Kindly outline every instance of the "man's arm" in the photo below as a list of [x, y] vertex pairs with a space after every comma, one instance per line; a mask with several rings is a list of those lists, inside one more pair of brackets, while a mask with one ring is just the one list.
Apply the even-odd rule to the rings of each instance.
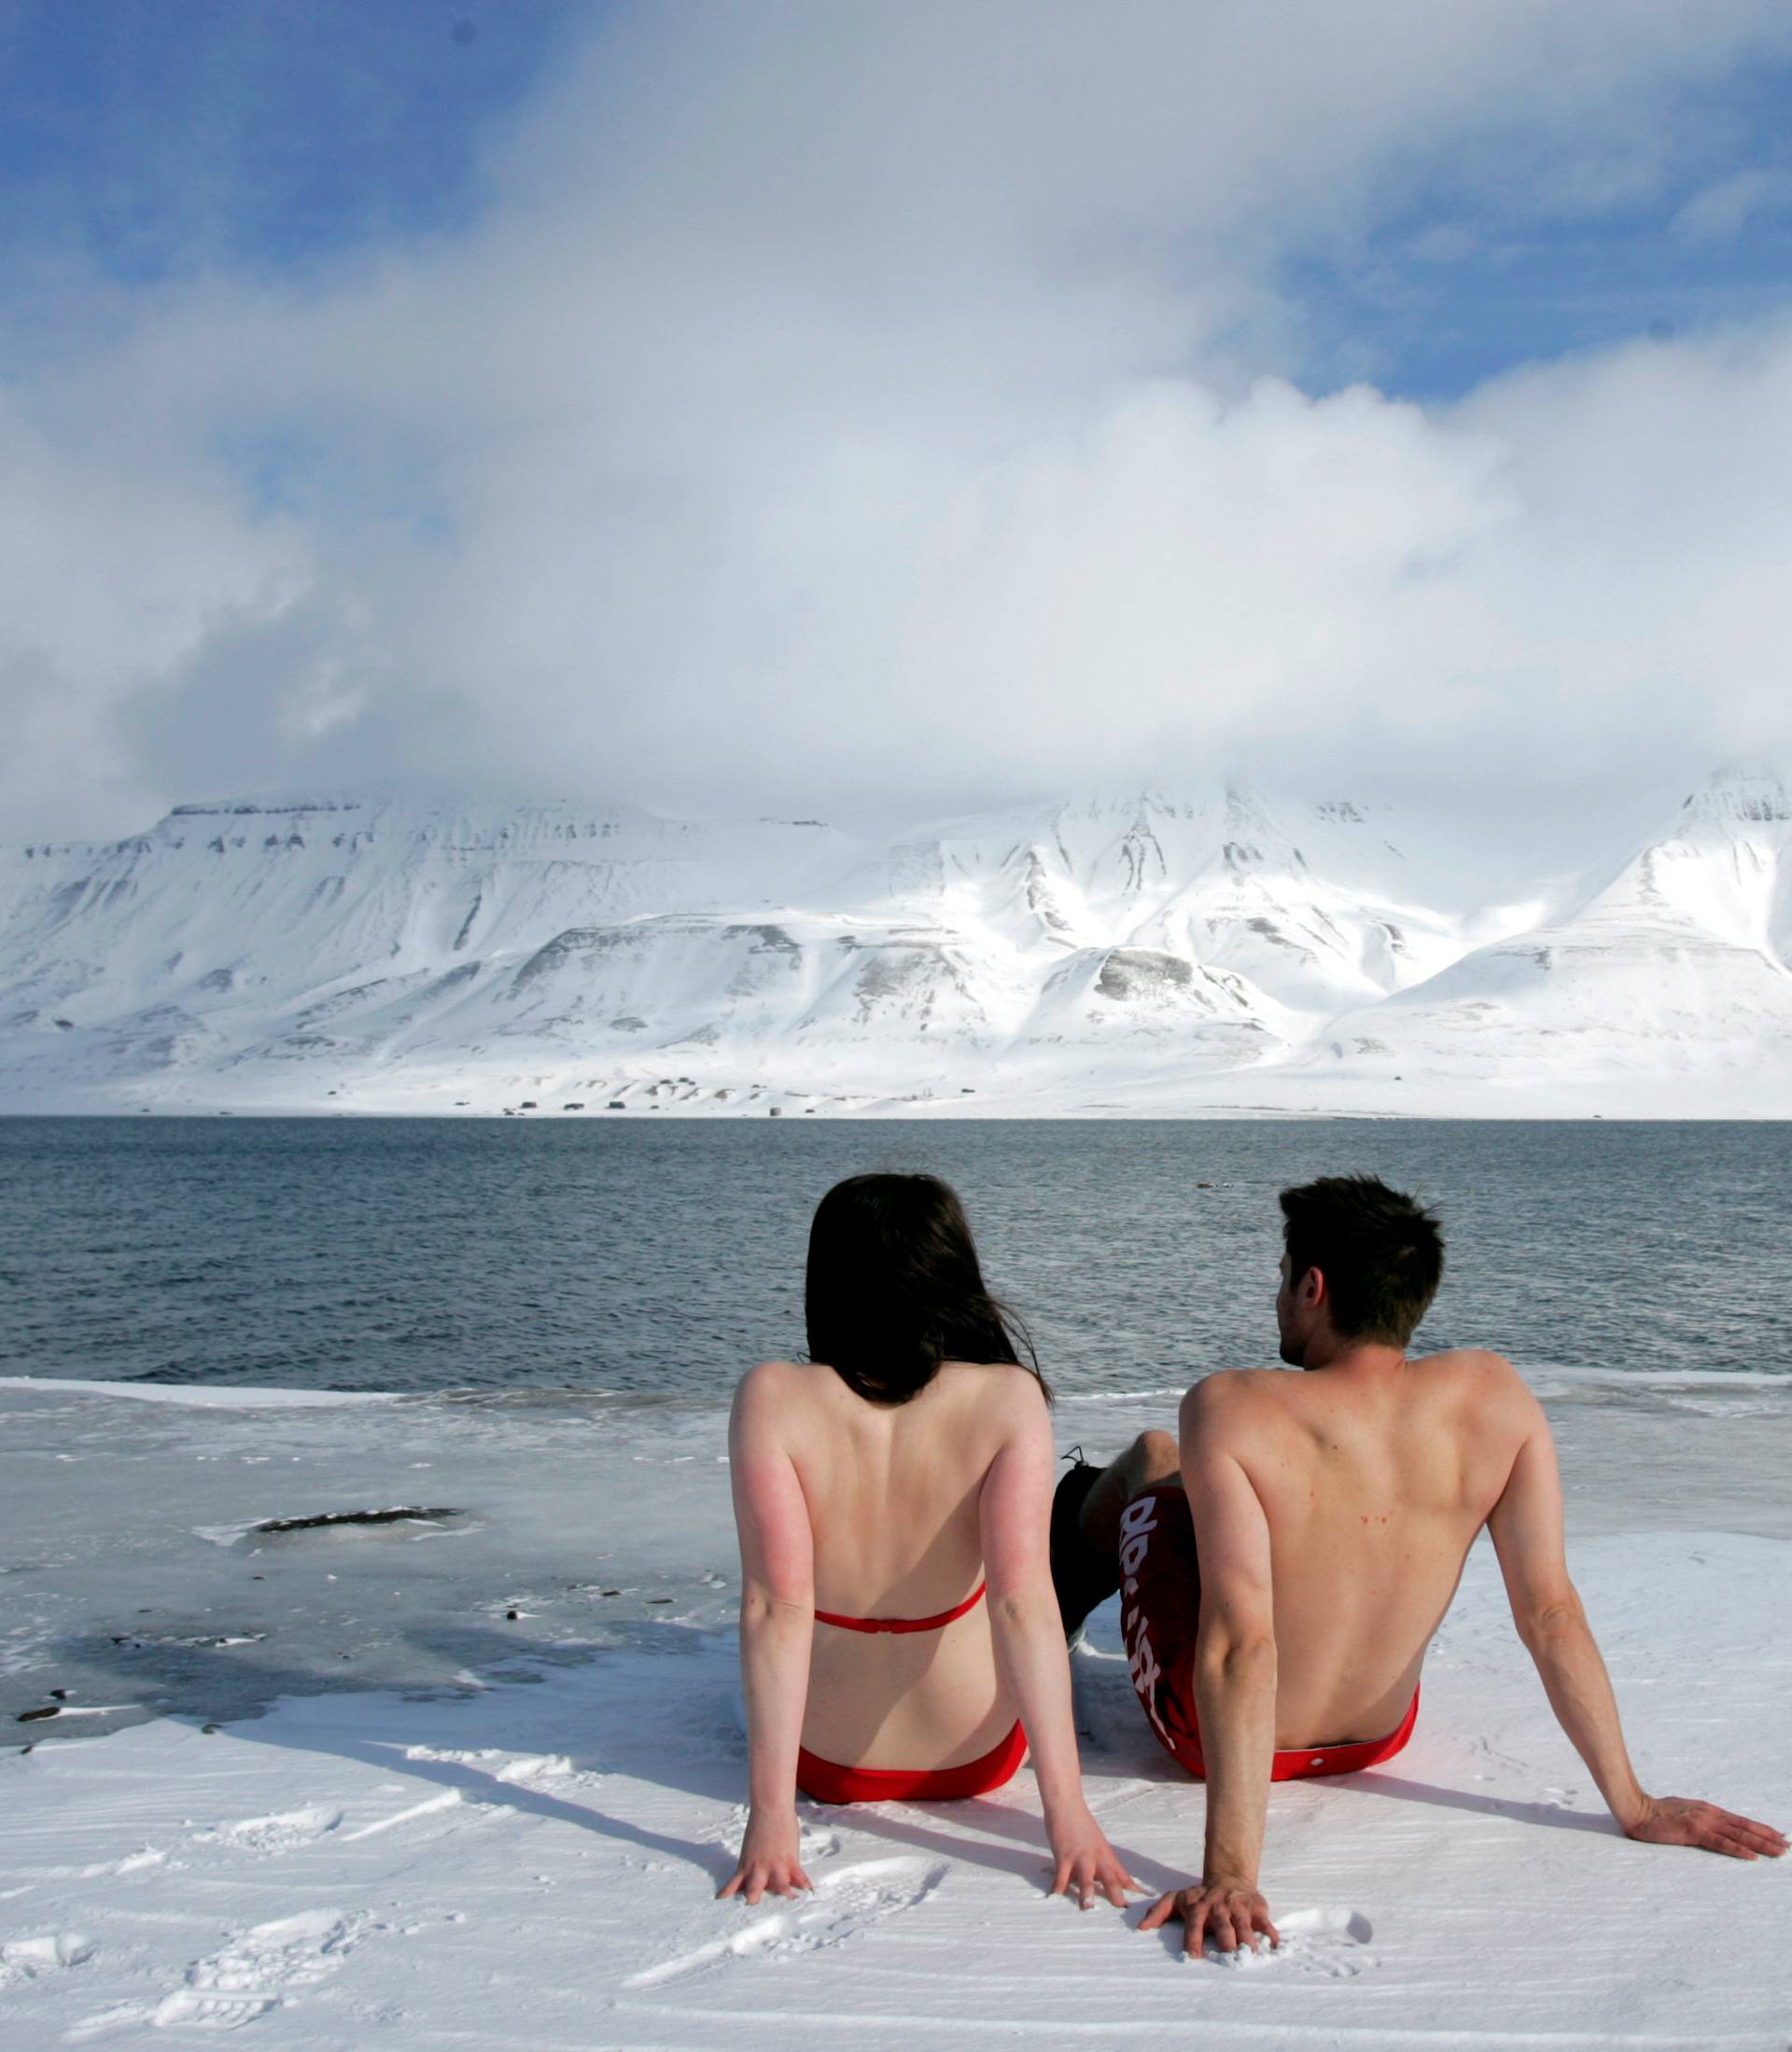
[[813, 1542], [806, 1501], [779, 1429], [779, 1367], [769, 1363], [745, 1376], [737, 1391], [730, 1428], [731, 1474], [742, 1568], [740, 1649], [749, 1760], [749, 1816], [735, 1873], [718, 1893], [757, 1904], [763, 1892], [781, 1895], [812, 1887], [801, 1865], [794, 1791], [814, 1625]]
[[1206, 1930], [1224, 1952], [1256, 1944], [1259, 1932], [1279, 1940], [1257, 1884], [1273, 1756], [1277, 1669], [1268, 1524], [1262, 1504], [1236, 1452], [1239, 1396], [1226, 1378], [1210, 1377], [1184, 1397], [1181, 1419], [1182, 1473], [1193, 1514], [1200, 1568], [1201, 1601], [1195, 1660], [1196, 1694], [1207, 1781], [1205, 1851], [1201, 1885], [1166, 1894], [1149, 1912], [1141, 1928], [1155, 1929], [1175, 1915], [1183, 1919], [1185, 1952], [1198, 1958]]
[[1525, 1407], [1527, 1429], [1505, 1490], [1488, 1521], [1519, 1638], [1535, 1663], [1555, 1714], [1626, 1835], [1644, 1841], [1695, 1846], [1743, 1859], [1784, 1854], [1788, 1841], [1775, 1830], [1707, 1803], [1648, 1795], [1641, 1787], [1628, 1755], [1609, 1677], [1566, 1569], [1561, 1484], [1552, 1436], [1540, 1406], [1521, 1387], [1515, 1399]]

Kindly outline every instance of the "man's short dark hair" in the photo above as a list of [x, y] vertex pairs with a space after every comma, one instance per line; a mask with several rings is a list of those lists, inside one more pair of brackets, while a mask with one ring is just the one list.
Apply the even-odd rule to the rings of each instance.
[[1280, 1193], [1292, 1287], [1311, 1267], [1322, 1271], [1330, 1301], [1332, 1324], [1340, 1337], [1405, 1347], [1433, 1301], [1442, 1277], [1445, 1252], [1437, 1221], [1412, 1198], [1366, 1175], [1325, 1177]]

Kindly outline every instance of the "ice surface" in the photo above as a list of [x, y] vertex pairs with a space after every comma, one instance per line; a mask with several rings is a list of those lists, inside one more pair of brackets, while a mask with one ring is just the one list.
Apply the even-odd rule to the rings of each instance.
[[[1792, 1993], [1784, 1864], [1743, 1864], [1621, 1839], [1555, 1723], [1509, 1627], [1494, 1562], [1477, 1553], [1432, 1655], [1414, 1743], [1382, 1770], [1272, 1791], [1264, 1884], [1285, 1943], [1255, 1958], [1183, 1963], [1177, 1934], [1140, 1935], [1140, 1909], [1079, 1911], [1043, 1895], [1046, 1855], [1030, 1770], [991, 1796], [961, 1804], [800, 1810], [813, 1896], [749, 1907], [713, 1902], [743, 1822], [744, 1745], [732, 1718], [733, 1636], [666, 1622], [595, 1660], [560, 1665], [541, 1647], [466, 1696], [357, 1691], [286, 1701], [265, 1716], [214, 1731], [166, 1718], [90, 1743], [0, 1756], [0, 2022], [10, 2046], [183, 2043], [182, 2033], [248, 2028], [246, 2042], [298, 2052], [482, 2045], [777, 2048], [800, 2042], [931, 2052], [987, 2042], [1032, 2046], [1358, 2047], [1783, 2052]], [[1645, 1785], [1724, 1801], [1784, 1822], [1792, 1807], [1784, 1717], [1785, 1541], [1662, 1532], [1589, 1541], [1576, 1561], [1580, 1586], [1604, 1642]], [[1073, 1664], [1090, 1804], [1147, 1892], [1178, 1884], [1199, 1857], [1203, 1795], [1155, 1746], [1133, 1701], [1110, 1606]]]
[[[451, 1687], [513, 1660], [561, 1662], [652, 1639], [664, 1627], [710, 1632], [733, 1621], [737, 1589], [721, 1407], [535, 1391], [366, 1401], [321, 1394], [289, 1404], [273, 1391], [13, 1380], [0, 1384], [0, 1725], [36, 1741], [107, 1729], [158, 1710], [214, 1720], [240, 1715], [279, 1695], [344, 1687]], [[1792, 1538], [1792, 1380], [1603, 1375], [1533, 1370], [1560, 1436], [1573, 1535], [1697, 1529]], [[1180, 1384], [1061, 1400], [1057, 1441], [1103, 1457], [1147, 1426], [1173, 1427]], [[259, 1524], [399, 1507], [455, 1512], [453, 1517], [258, 1532]], [[9, 1721], [54, 1708], [23, 1728]]]

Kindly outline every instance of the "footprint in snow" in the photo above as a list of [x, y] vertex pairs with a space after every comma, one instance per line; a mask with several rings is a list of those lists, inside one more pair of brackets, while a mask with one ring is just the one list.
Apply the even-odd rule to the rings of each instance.
[[369, 1919], [321, 1908], [252, 1927], [188, 1970], [185, 1986], [170, 1993], [149, 2013], [147, 2020], [159, 2028], [230, 2030], [253, 2021], [339, 1970], [352, 1948], [371, 1927]]
[[[947, 1866], [905, 1856], [854, 1864], [826, 1877], [811, 1895], [750, 1913], [752, 1920], [735, 1931], [639, 1972], [623, 1984], [630, 1989], [649, 1989], [734, 1959], [753, 1957], [784, 1960], [850, 1940], [871, 1927], [924, 1901], [945, 1877]], [[718, 1906], [722, 1915], [738, 1907], [733, 1903]]]
[[72, 1932], [59, 1932], [0, 1942], [0, 1989], [17, 1986], [59, 1970], [82, 1964], [92, 1957], [95, 1947], [90, 1940]]
[[168, 1864], [167, 1856], [160, 1849], [145, 1846], [136, 1851], [118, 1859], [91, 1864], [77, 1871], [79, 1879], [121, 1877]]
[[1236, 1971], [1279, 1970], [1328, 1978], [1352, 1978], [1379, 1964], [1377, 1956], [1365, 1948], [1374, 1933], [1370, 1919], [1360, 1912], [1345, 1909], [1301, 1909], [1275, 1919], [1281, 1943], [1272, 1950], [1265, 1940], [1256, 1953], [1245, 1947], [1226, 1955], [1210, 1944], [1205, 1956]]
[[195, 1844], [221, 1844], [235, 1850], [264, 1853], [275, 1853], [296, 1850], [335, 1831], [342, 1822], [342, 1811], [315, 1806], [223, 1823], [195, 1836]]

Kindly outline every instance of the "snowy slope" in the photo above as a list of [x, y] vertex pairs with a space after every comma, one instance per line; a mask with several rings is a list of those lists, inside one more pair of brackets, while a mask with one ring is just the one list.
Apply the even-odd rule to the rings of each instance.
[[1667, 829], [1590, 880], [1548, 924], [1472, 951], [1423, 984], [1336, 1019], [1305, 1060], [1389, 1077], [1430, 1074], [1472, 1082], [1497, 1060], [1506, 1072], [1595, 1094], [1616, 1078], [1663, 1083], [1702, 1079], [1733, 1085], [1727, 1108], [1743, 1111], [1757, 1092], [1762, 1110], [1785, 1114], [1792, 1067], [1792, 794], [1776, 775], [1731, 772], [1691, 793]]
[[32, 846], [0, 855], [0, 1106], [8, 1109], [427, 1110], [582, 1109], [1065, 1110], [1513, 1109], [1534, 1084], [1540, 1109], [1721, 1109], [1792, 1110], [1792, 801], [1775, 777], [1729, 774], [1693, 794], [1664, 832], [1561, 895], [1547, 926], [1504, 935], [1496, 910], [1455, 901], [1436, 880], [1446, 865], [1366, 805], [1273, 803], [1231, 782], [1194, 796], [1134, 793], [933, 823], [885, 845], [852, 838], [815, 820], [692, 824], [626, 807], [425, 805], [381, 800], [180, 806], [149, 832], [109, 846]]

